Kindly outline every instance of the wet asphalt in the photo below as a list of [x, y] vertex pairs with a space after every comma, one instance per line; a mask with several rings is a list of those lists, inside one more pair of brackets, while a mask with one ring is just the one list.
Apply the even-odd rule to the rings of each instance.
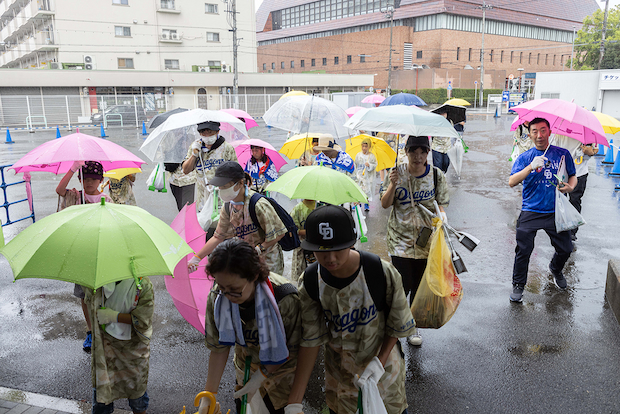
[[[620, 413], [620, 326], [605, 301], [604, 292], [608, 259], [620, 259], [620, 193], [613, 191], [619, 180], [607, 177], [610, 167], [601, 166], [602, 157], [593, 157], [582, 209], [587, 224], [580, 229], [575, 249], [564, 270], [570, 288], [559, 292], [546, 269], [553, 252], [548, 237], [540, 231], [530, 263], [528, 282], [522, 305], [508, 302], [515, 243], [515, 224], [521, 201], [519, 188], [509, 188], [511, 135], [508, 131], [513, 117], [494, 118], [489, 115], [470, 115], [464, 137], [468, 147], [460, 179], [449, 169], [450, 205], [447, 209], [450, 225], [479, 237], [481, 244], [472, 252], [456, 245], [469, 271], [460, 275], [464, 290], [464, 299], [450, 322], [438, 330], [422, 329], [424, 344], [417, 349], [402, 342], [407, 366], [407, 395], [410, 413], [512, 413], [516, 412], [539, 413]], [[78, 299], [72, 297], [72, 286], [63, 282], [39, 279], [14, 280], [8, 262], [0, 255], [0, 386], [75, 400], [91, 401], [90, 358], [81, 348], [86, 329]], [[180, 316], [165, 289], [163, 277], [151, 277], [157, 293], [150, 363], [149, 388], [151, 413], [179, 413], [205, 385], [208, 354], [201, 335]], [[178, 212], [172, 195], [147, 191], [145, 182], [153, 166], [147, 165], [133, 187], [139, 205], [169, 224]], [[38, 220], [56, 211], [57, 198], [54, 190], [61, 177], [39, 173], [33, 175], [34, 206]], [[14, 144], [0, 144], [0, 165], [12, 163], [36, 146], [56, 136], [54, 132], [12, 133]], [[387, 215], [374, 197], [367, 222], [369, 241], [361, 246], [388, 259], [385, 241]], [[305, 413], [319, 413], [324, 408], [322, 363], [318, 361], [306, 394]], [[110, 139], [137, 154], [143, 138], [135, 129], [109, 130]], [[225, 409], [231, 408], [234, 379], [230, 360], [217, 397]], [[286, 140], [284, 132], [262, 126], [249, 131], [252, 137], [266, 140], [278, 148]], [[27, 221], [4, 227], [5, 238], [9, 240], [31, 222]], [[23, 187], [8, 187], [10, 200], [24, 197]], [[11, 207], [11, 219], [26, 215], [24, 204]], [[289, 210], [295, 204], [284, 197], [275, 197]], [[126, 402], [119, 402], [117, 408], [129, 409]], [[11, 172], [5, 174], [9, 182], [16, 180]], [[99, 130], [81, 130], [96, 136]]]

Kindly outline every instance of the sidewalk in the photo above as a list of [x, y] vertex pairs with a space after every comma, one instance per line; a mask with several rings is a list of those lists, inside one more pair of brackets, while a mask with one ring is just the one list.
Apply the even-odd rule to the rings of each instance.
[[[91, 403], [87, 402], [70, 400], [33, 393], [2, 387], [0, 387], [0, 414], [87, 414], [91, 413]], [[115, 409], [114, 413], [123, 414], [132, 414], [131, 412], [122, 410]]]

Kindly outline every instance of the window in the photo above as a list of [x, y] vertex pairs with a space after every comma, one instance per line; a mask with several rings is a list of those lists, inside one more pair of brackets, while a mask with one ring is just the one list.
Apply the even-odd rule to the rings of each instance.
[[322, 65], [325, 66], [327, 65], [327, 58], [323, 58], [322, 61]]
[[290, 62], [290, 68], [294, 68], [294, 62], [292, 59]]
[[490, 62], [494, 62], [493, 61], [494, 50], [491, 50], [490, 53]]
[[208, 60], [208, 66], [213, 67], [221, 67], [221, 61]]
[[220, 40], [220, 38], [219, 33], [215, 32], [207, 32], [207, 42], [219, 42]]
[[519, 64], [520, 63], [522, 63], [523, 59], [523, 52], [520, 52]]
[[131, 35], [131, 27], [115, 26], [115, 36], [126, 37], [130, 37]]
[[285, 64], [283, 60], [281, 63], [281, 69], [285, 69]]
[[416, 54], [416, 58], [418, 59], [422, 59], [423, 56], [423, 52], [421, 51], [417, 51]]
[[510, 58], [510, 63], [513, 63], [513, 59], [514, 53], [515, 52], [511, 51]]
[[472, 48], [469, 48], [468, 59], [470, 61], [471, 61], [472, 53]]
[[460, 57], [460, 47], [457, 47], [456, 54], [456, 60], [458, 61]]
[[347, 64], [351, 64], [352, 62], [352, 55], [348, 55], [347, 58]]
[[112, 0], [112, 4], [123, 5], [128, 5], [128, 0]]
[[500, 63], [503, 63], [504, 52], [502, 49], [500, 56]]
[[312, 58], [314, 59], [311, 59], [311, 65], [312, 67], [316, 66], [316, 59]]
[[547, 53], [545, 56], [545, 65], [548, 65], [548, 59], [549, 55]]
[[218, 14], [218, 5], [216, 4], [205, 3], [205, 13]]
[[263, 70], [266, 70], [266, 63], [263, 63]]
[[300, 63], [300, 67], [303, 67], [301, 68], [305, 67], [305, 60], [301, 60]]
[[275, 70], [275, 62], [272, 62], [271, 67], [272, 70]]
[[529, 53], [528, 64], [531, 64], [532, 53]]
[[360, 55], [360, 63], [364, 63], [365, 62], [365, 58], [366, 56], [364, 55]]
[[179, 60], [177, 59], [165, 59], [165, 69], [169, 69], [178, 70], [179, 68]]
[[121, 69], [133, 69], [134, 67], [133, 59], [131, 58], [118, 58], [118, 68]]
[[335, 57], [334, 58], [334, 65], [338, 65], [339, 63], [339, 57], [337, 56]]
[[175, 0], [161, 0], [160, 5], [161, 3], [161, 9], [175, 10]]
[[554, 53], [553, 57], [553, 61], [552, 65], [555, 66], [556, 64], [556, 56]]
[[537, 56], [537, 65], [541, 64], [540, 63], [540, 53], [538, 53]]

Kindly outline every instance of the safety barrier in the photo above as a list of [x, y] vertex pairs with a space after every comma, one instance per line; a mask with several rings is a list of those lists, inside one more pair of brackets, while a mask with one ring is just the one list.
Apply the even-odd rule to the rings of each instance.
[[[1, 181], [0, 185], [4, 198], [4, 202], [0, 206], [5, 209], [6, 217], [6, 222], [1, 225], [2, 227], [25, 220], [31, 219], [35, 223], [35, 217], [30, 186], [30, 177], [29, 173], [24, 173], [24, 180], [10, 183], [7, 183], [5, 179], [5, 169], [11, 167], [12, 164], [0, 166], [0, 173]], [[26, 183], [26, 193], [31, 196], [17, 201], [8, 202], [7, 187]], [[16, 204], [22, 203], [23, 202], [28, 202], [31, 214], [16, 220], [11, 220], [9, 211], [9, 207]]]
[[104, 118], [104, 128], [108, 128], [108, 124], [107, 123], [109, 118], [119, 117], [116, 119], [120, 120], [120, 125], [122, 128], [123, 124], [123, 118], [121, 114], [105, 114], [103, 118]]
[[[32, 115], [30, 115], [26, 117], [26, 128], [30, 131], [34, 130], [33, 129], [33, 118], [41, 118], [43, 119], [43, 123], [45, 126], [45, 128], [48, 128], [47, 120], [46, 116]], [[40, 122], [37, 124], [41, 124]]]

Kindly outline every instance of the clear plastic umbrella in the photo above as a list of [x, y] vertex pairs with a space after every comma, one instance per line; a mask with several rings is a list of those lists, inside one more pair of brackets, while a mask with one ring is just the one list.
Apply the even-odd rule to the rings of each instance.
[[183, 161], [192, 142], [199, 138], [196, 127], [197, 124], [208, 121], [215, 122], [226, 123], [232, 126], [241, 134], [247, 137], [247, 131], [244, 122], [232, 115], [222, 111], [215, 111], [200, 109], [196, 109], [172, 115], [162, 124], [151, 132], [139, 149], [152, 161], [157, 162], [179, 163]]
[[288, 131], [296, 133], [306, 133], [308, 132], [330, 134], [336, 138], [343, 138], [355, 135], [354, 132], [343, 125], [348, 121], [349, 117], [344, 109], [330, 101], [316, 96], [293, 96], [277, 101], [263, 116], [265, 123], [269, 126], [276, 127]]

